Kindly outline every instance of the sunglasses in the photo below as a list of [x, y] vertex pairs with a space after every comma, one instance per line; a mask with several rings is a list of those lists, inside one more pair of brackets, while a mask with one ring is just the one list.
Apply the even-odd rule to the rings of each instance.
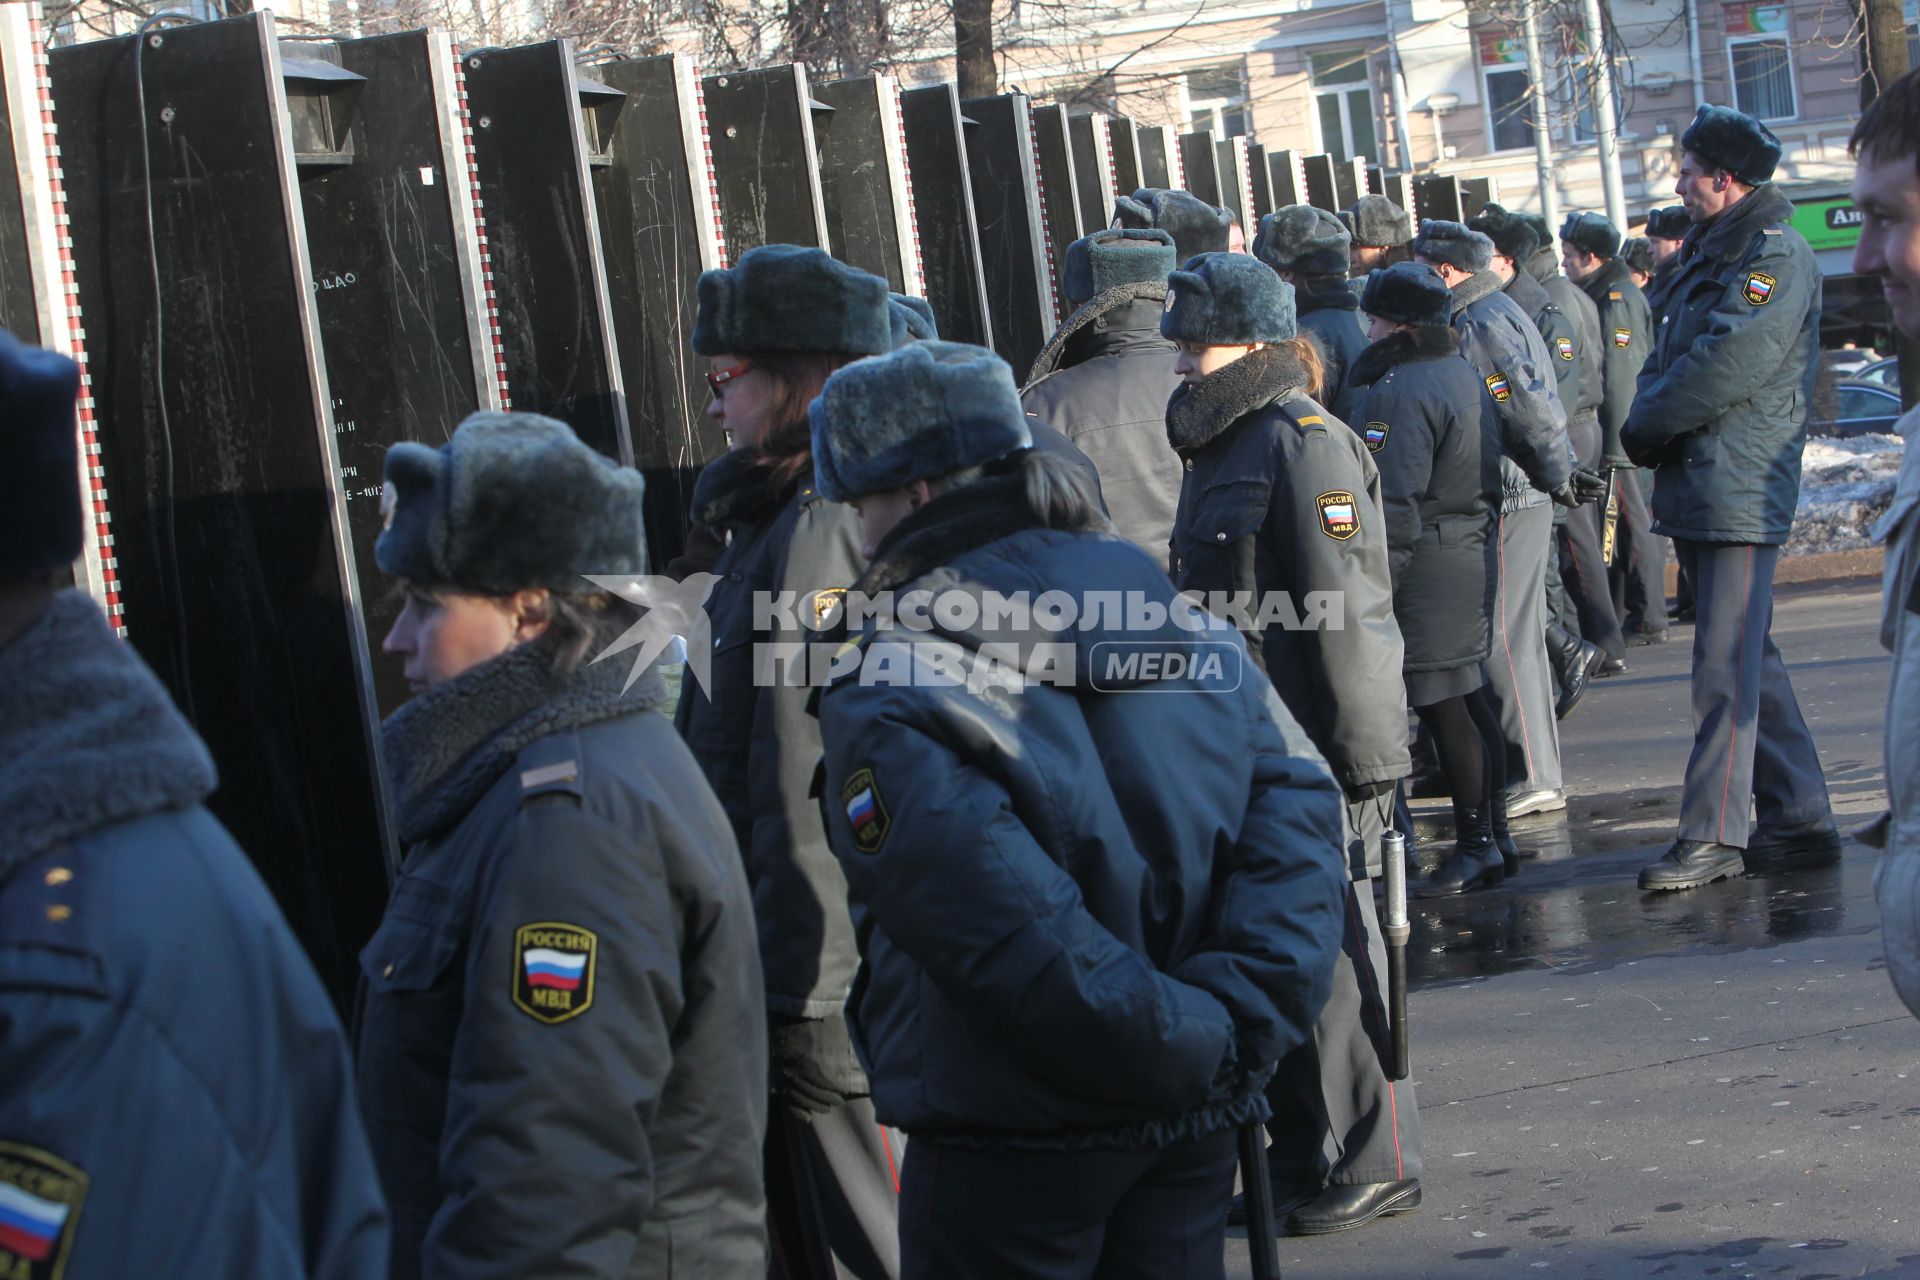
[[705, 374], [707, 383], [714, 398], [718, 399], [724, 397], [726, 385], [751, 370], [753, 366], [747, 362], [743, 361], [730, 369], [720, 371], [710, 370]]

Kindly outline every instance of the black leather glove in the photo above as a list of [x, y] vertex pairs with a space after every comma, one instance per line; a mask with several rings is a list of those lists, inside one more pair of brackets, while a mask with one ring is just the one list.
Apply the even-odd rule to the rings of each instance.
[[774, 1017], [769, 1025], [770, 1085], [774, 1096], [794, 1108], [812, 1114], [823, 1114], [870, 1090], [853, 1049], [844, 1015], [838, 1013], [819, 1019]]
[[1572, 473], [1569, 481], [1553, 491], [1550, 495], [1555, 503], [1570, 508], [1593, 503], [1602, 499], [1606, 491], [1606, 482], [1602, 477], [1591, 471], [1576, 468]]
[[1392, 781], [1378, 781], [1344, 786], [1345, 795], [1350, 803], [1359, 804], [1391, 794], [1395, 789], [1396, 783]]

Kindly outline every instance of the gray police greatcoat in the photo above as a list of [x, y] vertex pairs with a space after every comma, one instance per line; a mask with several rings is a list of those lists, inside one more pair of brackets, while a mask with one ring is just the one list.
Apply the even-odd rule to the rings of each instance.
[[1555, 358], [1526, 314], [1503, 292], [1500, 279], [1488, 270], [1461, 283], [1453, 291], [1453, 328], [1462, 335], [1462, 353], [1475, 366], [1494, 401], [1502, 423], [1504, 512], [1543, 504], [1553, 490], [1568, 482], [1572, 469], [1565, 414], [1552, 371]]

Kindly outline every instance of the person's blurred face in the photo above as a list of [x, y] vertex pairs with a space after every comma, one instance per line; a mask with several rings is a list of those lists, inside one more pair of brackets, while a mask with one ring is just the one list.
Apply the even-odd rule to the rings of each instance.
[[1636, 287], [1645, 290], [1651, 279], [1650, 273], [1630, 268], [1629, 273]]
[[1439, 262], [1417, 254], [1414, 260], [1435, 269], [1450, 290], [1472, 277], [1470, 273], [1450, 264]]
[[1247, 246], [1244, 231], [1237, 220], [1230, 223], [1228, 234], [1228, 251], [1234, 253], [1247, 253]]
[[1362, 276], [1385, 265], [1384, 260], [1390, 251], [1388, 246], [1363, 245], [1354, 242], [1350, 247], [1351, 259], [1351, 275]]
[[1711, 165], [1690, 151], [1684, 153], [1675, 189], [1692, 222], [1697, 225], [1711, 221], [1746, 195], [1752, 189], [1734, 180], [1732, 175]]
[[1560, 243], [1562, 265], [1568, 277], [1575, 282], [1581, 282], [1593, 275], [1600, 267], [1603, 260], [1591, 253], [1563, 239]]
[[710, 357], [708, 416], [722, 426], [729, 448], [735, 450], [753, 447], [762, 441], [770, 428], [776, 390], [772, 375], [753, 367], [748, 357], [728, 353]]
[[1656, 267], [1662, 265], [1674, 257], [1679, 251], [1684, 241], [1679, 239], [1669, 239], [1662, 237], [1647, 236], [1647, 240]]
[[548, 595], [544, 590], [524, 591], [506, 598], [444, 589], [426, 589], [410, 583], [405, 585], [405, 605], [382, 644], [383, 652], [403, 657], [403, 674], [413, 692], [418, 693], [445, 682], [544, 633], [548, 625], [544, 607]]
[[1195, 383], [1259, 349], [1264, 344], [1232, 344], [1214, 345], [1179, 342], [1173, 370], [1188, 384]]
[[1503, 284], [1512, 281], [1518, 270], [1517, 262], [1511, 257], [1503, 253], [1495, 252], [1491, 257], [1489, 267]]
[[1370, 341], [1378, 341], [1396, 332], [1409, 328], [1410, 326], [1394, 322], [1375, 316], [1368, 316], [1368, 337]]
[[1895, 323], [1907, 336], [1920, 338], [1920, 175], [1916, 174], [1915, 155], [1910, 152], [1890, 159], [1861, 159], [1852, 184], [1852, 197], [1863, 218], [1861, 236], [1853, 255], [1853, 271], [1878, 277]]
[[920, 480], [903, 487], [858, 496], [849, 501], [860, 521], [863, 558], [871, 562], [888, 534], [911, 513], [930, 500], [932, 494], [927, 481]]

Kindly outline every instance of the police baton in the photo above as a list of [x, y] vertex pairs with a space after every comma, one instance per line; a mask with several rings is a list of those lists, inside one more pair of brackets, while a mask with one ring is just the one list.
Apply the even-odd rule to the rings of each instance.
[[1277, 1233], [1270, 1172], [1265, 1151], [1266, 1136], [1263, 1123], [1256, 1120], [1244, 1124], [1239, 1132], [1239, 1150], [1243, 1199], [1246, 1212], [1246, 1225], [1253, 1280], [1281, 1280], [1277, 1246]]
[[1602, 506], [1603, 515], [1602, 530], [1602, 563], [1610, 566], [1614, 563], [1617, 546], [1617, 533], [1619, 518], [1619, 499], [1616, 483], [1616, 469], [1608, 466], [1604, 472], [1605, 491]]
[[1388, 1074], [1391, 1081], [1407, 1078], [1409, 1056], [1407, 1014], [1406, 947], [1410, 934], [1406, 890], [1406, 843], [1404, 834], [1390, 828], [1381, 837], [1384, 880], [1383, 932], [1387, 945], [1389, 1017], [1392, 1042], [1392, 1060]]

